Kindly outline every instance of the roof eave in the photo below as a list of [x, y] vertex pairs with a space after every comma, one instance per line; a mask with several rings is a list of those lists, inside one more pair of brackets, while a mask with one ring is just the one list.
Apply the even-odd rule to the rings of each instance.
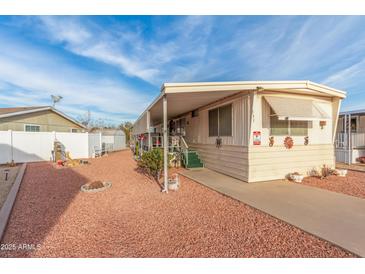
[[[174, 93], [178, 92], [185, 93], [191, 92], [198, 89], [199, 87], [203, 88], [208, 87], [213, 90], [230, 90], [234, 89], [241, 90], [250, 90], [254, 89], [258, 87], [262, 87], [268, 89], [310, 89], [330, 96], [342, 98], [342, 99], [346, 97], [346, 92], [341, 90], [336, 89], [320, 84], [319, 84], [307, 80], [303, 81], [247, 81], [225, 82], [211, 82], [175, 83], [164, 83], [161, 88], [161, 92], [163, 91], [166, 93]], [[187, 89], [184, 91], [183, 88]]]
[[15, 116], [26, 114], [42, 111], [46, 110], [50, 110], [51, 107], [41, 107], [43, 108], [39, 108], [33, 109], [20, 111], [14, 112], [3, 114], [0, 115], [0, 118], [5, 118]]
[[[326, 95], [332, 97], [337, 97], [342, 99], [346, 97], [346, 92], [341, 90], [336, 89], [320, 84], [315, 83], [308, 80], [300, 80], [298, 81], [244, 81], [222, 82], [199, 82], [177, 83], [163, 83], [160, 89], [160, 93], [146, 109], [142, 113], [137, 119], [134, 123], [133, 126], [156, 104], [165, 94], [174, 93], [207, 92], [217, 90], [221, 91], [228, 90], [237, 89], [237, 91], [242, 90], [252, 90], [261, 87], [269, 89], [271, 88], [282, 89], [286, 88], [295, 90], [306, 89], [312, 90]], [[198, 90], [200, 86], [201, 90]]]
[[164, 84], [161, 88], [161, 92], [160, 93], [150, 104], [140, 115], [133, 124], [133, 128], [134, 126], [146, 113], [148, 111], [163, 97], [165, 93], [165, 89]]

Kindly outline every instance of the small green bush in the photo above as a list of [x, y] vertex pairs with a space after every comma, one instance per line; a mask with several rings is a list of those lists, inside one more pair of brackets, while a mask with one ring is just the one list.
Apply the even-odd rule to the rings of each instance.
[[138, 156], [139, 154], [139, 144], [137, 141], [135, 144], [135, 155]]
[[[160, 179], [160, 175], [163, 168], [163, 160], [164, 162], [163, 155], [163, 149], [159, 148], [155, 148], [150, 151], [144, 152], [141, 158], [138, 162], [138, 164], [141, 168], [145, 168], [150, 174], [158, 180]], [[169, 154], [169, 161], [171, 156]]]

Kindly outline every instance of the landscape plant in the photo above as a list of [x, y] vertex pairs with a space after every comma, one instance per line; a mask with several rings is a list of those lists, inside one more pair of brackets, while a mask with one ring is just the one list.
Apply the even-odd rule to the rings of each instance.
[[[138, 162], [139, 167], [146, 169], [148, 173], [152, 176], [157, 180], [161, 179], [160, 178], [161, 172], [163, 168], [164, 157], [163, 156], [163, 149], [159, 148], [155, 148], [150, 151], [144, 152], [141, 158]], [[169, 154], [169, 163], [170, 161], [171, 156]]]

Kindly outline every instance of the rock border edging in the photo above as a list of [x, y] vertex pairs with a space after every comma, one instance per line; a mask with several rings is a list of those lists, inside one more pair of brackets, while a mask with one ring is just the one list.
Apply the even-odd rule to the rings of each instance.
[[112, 185], [112, 183], [107, 181], [108, 182], [103, 182], [104, 187], [95, 189], [90, 189], [90, 190], [85, 188], [87, 184], [81, 186], [80, 190], [82, 191], [80, 192], [90, 193], [94, 193], [103, 191], [111, 187]]
[[1, 209], [0, 210], [0, 241], [1, 241], [4, 235], [8, 221], [10, 217], [12, 209], [16, 199], [26, 168], [26, 163], [23, 163], [19, 170], [19, 171], [12, 187], [8, 194], [6, 199]]

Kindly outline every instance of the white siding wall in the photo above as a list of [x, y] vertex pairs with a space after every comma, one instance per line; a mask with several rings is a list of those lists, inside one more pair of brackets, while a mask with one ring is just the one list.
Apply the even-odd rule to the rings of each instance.
[[[192, 118], [190, 114], [186, 116], [187, 121], [186, 136], [186, 140], [191, 148], [197, 150], [206, 167], [211, 169], [248, 182], [248, 152], [247, 147], [248, 143], [250, 120], [250, 103], [249, 96], [242, 95], [237, 98], [223, 100], [218, 103], [202, 108], [199, 112], [199, 116]], [[228, 104], [232, 102], [232, 136], [228, 137], [222, 137], [222, 145], [219, 149], [215, 145], [216, 137], [209, 137], [209, 126], [208, 115], [209, 109], [215, 108], [219, 106]]]
[[[335, 165], [334, 148], [332, 141], [332, 120], [327, 120], [327, 124], [322, 130], [319, 125], [319, 121], [313, 121], [312, 126], [308, 131], [309, 143], [306, 147], [304, 144], [304, 136], [291, 136], [294, 141], [294, 146], [290, 149], [286, 149], [284, 145], [284, 140], [286, 136], [274, 136], [275, 143], [273, 147], [269, 147], [270, 127], [270, 109], [269, 105], [263, 98], [264, 95], [256, 95], [253, 108], [254, 112], [253, 126], [250, 132], [257, 131], [261, 131], [261, 145], [253, 145], [251, 136], [248, 161], [249, 163], [249, 182], [279, 179], [283, 179], [289, 173], [297, 171], [306, 175], [313, 169], [318, 169], [325, 165], [332, 167]], [[328, 100], [313, 98], [315, 100], [319, 100], [321, 106], [332, 119], [332, 102]], [[286, 95], [278, 94], [281, 97]]]
[[238, 98], [232, 100], [232, 99], [223, 100], [218, 104], [211, 105], [206, 107], [199, 110], [199, 116], [193, 118], [189, 113], [186, 117], [188, 123], [186, 127], [186, 139], [188, 143], [195, 144], [215, 144], [216, 137], [209, 137], [209, 124], [208, 117], [209, 109], [215, 108], [219, 106], [228, 104], [232, 102], [232, 119], [233, 117], [232, 126], [232, 136], [222, 136], [222, 144], [225, 145], [248, 146], [248, 135], [250, 120], [250, 110], [249, 97], [243, 95]]
[[[253, 124], [252, 132], [256, 130], [261, 131], [262, 146], [268, 145], [269, 141], [270, 133], [270, 107], [268, 103], [264, 99], [262, 95], [257, 95], [257, 104], [255, 104], [254, 111], [255, 120]], [[327, 120], [327, 124], [322, 130], [318, 121], [314, 121], [310, 124], [312, 124], [312, 128], [308, 128], [309, 144], [332, 144], [332, 120]], [[332, 118], [332, 103], [328, 101], [321, 100], [319, 104], [324, 111]], [[294, 145], [304, 145], [304, 136], [291, 136], [294, 141]], [[286, 136], [274, 136], [275, 142], [274, 146], [282, 146]]]
[[199, 155], [203, 161], [205, 167], [244, 181], [248, 181], [248, 148], [243, 146], [238, 146], [224, 145], [220, 148], [216, 148], [216, 145], [202, 144], [191, 144], [189, 147], [197, 151], [198, 151]]
[[306, 146], [302, 145], [294, 145], [291, 149], [287, 149], [283, 146], [265, 147], [267, 146], [249, 146], [249, 182], [253, 182], [280, 179], [284, 179], [288, 173], [299, 172], [306, 176], [314, 169], [320, 169], [325, 165], [334, 168], [335, 166], [334, 147], [330, 144], [323, 144], [321, 145], [310, 145]]

